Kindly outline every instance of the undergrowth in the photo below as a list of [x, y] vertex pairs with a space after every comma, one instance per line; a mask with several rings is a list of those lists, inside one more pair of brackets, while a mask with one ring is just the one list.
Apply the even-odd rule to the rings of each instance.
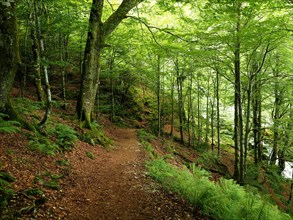
[[30, 149], [38, 151], [45, 154], [54, 156], [57, 152], [62, 152], [70, 150], [74, 145], [74, 142], [78, 139], [75, 131], [70, 127], [59, 123], [54, 126], [49, 126], [47, 129], [47, 135], [45, 136], [39, 135], [37, 134], [29, 135], [29, 147]]
[[84, 132], [80, 135], [79, 139], [90, 144], [94, 146], [95, 144], [99, 144], [109, 149], [111, 149], [113, 144], [113, 142], [110, 138], [105, 135], [100, 126], [100, 125], [95, 122], [92, 123], [92, 128], [89, 130], [84, 130]]
[[51, 141], [48, 137], [35, 134], [29, 136], [29, 145], [28, 147], [32, 150], [33, 150], [49, 155], [54, 156], [57, 152], [61, 151], [61, 148], [56, 144]]
[[56, 136], [56, 144], [64, 151], [70, 150], [74, 145], [74, 143], [78, 138], [75, 131], [70, 127], [69, 126], [58, 123], [55, 127], [52, 127], [48, 129], [48, 134]]
[[5, 172], [0, 172], [0, 215], [3, 214], [2, 211], [6, 211], [4, 210], [7, 208], [9, 199], [13, 196], [15, 192], [11, 189], [11, 187], [10, 183], [15, 181], [15, 178], [9, 174]]
[[268, 202], [266, 198], [262, 198], [257, 194], [246, 192], [244, 188], [238, 185], [232, 180], [220, 179], [219, 183], [214, 183], [209, 180], [209, 174], [194, 165], [191, 167], [192, 173], [186, 169], [179, 169], [167, 163], [162, 159], [158, 159], [149, 163], [148, 167], [150, 176], [151, 176], [161, 183], [167, 188], [180, 194], [192, 204], [201, 210], [202, 214], [213, 217], [215, 219], [225, 220], [229, 219], [264, 220], [288, 220], [292, 218], [290, 216], [282, 212], [275, 206]]
[[153, 147], [150, 142], [154, 140], [156, 137], [152, 134], [143, 129], [141, 129], [137, 131], [138, 137], [143, 148], [147, 151], [149, 155], [152, 159], [157, 157], [157, 155], [154, 150]]
[[8, 116], [2, 113], [0, 113], [0, 133], [15, 133], [19, 131], [20, 129], [19, 130], [20, 123], [16, 121], [8, 120], [4, 120], [9, 117]]

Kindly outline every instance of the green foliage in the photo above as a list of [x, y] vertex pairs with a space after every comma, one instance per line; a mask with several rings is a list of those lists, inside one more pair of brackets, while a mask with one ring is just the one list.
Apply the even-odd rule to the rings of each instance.
[[198, 164], [202, 164], [206, 167], [210, 166], [218, 162], [219, 161], [219, 157], [213, 152], [211, 151], [207, 151], [209, 152], [206, 152], [200, 155], [201, 156], [197, 158], [196, 161]]
[[156, 136], [150, 133], [143, 129], [138, 130], [138, 136], [140, 140], [144, 140], [150, 142], [156, 139]]
[[107, 148], [111, 148], [113, 141], [108, 137], [107, 137], [97, 123], [92, 123], [92, 127], [90, 130], [86, 130], [80, 135], [80, 139], [94, 146], [95, 144], [99, 144]]
[[63, 166], [70, 166], [70, 161], [65, 159], [61, 160], [57, 160], [56, 163], [57, 164]]
[[154, 150], [153, 147], [150, 142], [154, 140], [156, 137], [152, 134], [143, 129], [141, 129], [137, 131], [138, 136], [141, 144], [146, 151], [148, 152], [150, 157], [152, 158], [156, 158], [157, 156], [157, 155]]
[[15, 98], [17, 99], [13, 99], [13, 104], [19, 113], [24, 114], [30, 114], [38, 110], [40, 110], [44, 107], [44, 103], [43, 103], [39, 101], [34, 101], [30, 99], [24, 98]]
[[75, 131], [70, 127], [69, 126], [58, 123], [54, 128], [49, 128], [48, 130], [48, 134], [53, 135], [55, 135], [57, 139], [56, 142], [56, 143], [61, 150], [65, 151], [69, 150], [74, 146], [74, 142], [78, 139]]
[[15, 192], [11, 189], [10, 188], [10, 182], [16, 181], [15, 180], [15, 178], [9, 174], [5, 172], [0, 172], [0, 213], [1, 215], [1, 210], [3, 210], [7, 207], [9, 199], [12, 197]]
[[279, 167], [275, 165], [270, 165], [272, 166], [267, 167], [266, 174], [265, 173], [266, 178], [268, 181], [270, 185], [270, 186], [277, 194], [282, 195], [285, 189], [284, 188], [284, 179], [280, 173]]
[[4, 133], [14, 133], [19, 131], [20, 130], [18, 126], [20, 126], [20, 123], [16, 121], [6, 120], [3, 119], [8, 118], [8, 116], [2, 113], [0, 113], [0, 134], [1, 132]]
[[291, 219], [289, 215], [283, 213], [271, 204], [257, 194], [246, 192], [244, 188], [238, 185], [232, 180], [220, 179], [220, 183], [216, 184], [210, 181], [206, 173], [192, 165], [193, 174], [187, 170], [177, 168], [169, 164], [162, 160], [153, 160], [148, 166], [150, 176], [151, 176], [161, 183], [167, 188], [172, 190], [180, 194], [192, 204], [200, 209], [203, 214], [213, 217], [215, 219], [248, 219], [255, 220], [253, 219], [266, 220], [282, 220]]
[[91, 159], [94, 160], [94, 154], [92, 152], [86, 151], [86, 156]]
[[14, 182], [16, 180], [15, 177], [11, 176], [11, 175], [5, 172], [0, 172], [0, 178], [5, 181], [10, 182]]
[[27, 188], [29, 189], [25, 189], [23, 192], [25, 195], [30, 196], [44, 195], [44, 192], [41, 190], [37, 188]]
[[59, 190], [61, 189], [59, 185], [58, 180], [64, 177], [64, 175], [62, 174], [56, 174], [49, 172], [51, 171], [45, 171], [47, 172], [37, 175], [34, 179], [34, 183], [38, 183], [44, 187], [50, 189]]
[[58, 182], [55, 180], [44, 180], [42, 185], [46, 188], [55, 190], [59, 190], [61, 189]]
[[37, 135], [33, 135], [29, 137], [30, 141], [29, 142], [29, 148], [32, 150], [38, 151], [45, 154], [53, 156], [59, 151], [61, 150], [58, 145], [54, 144], [49, 138], [43, 136]]

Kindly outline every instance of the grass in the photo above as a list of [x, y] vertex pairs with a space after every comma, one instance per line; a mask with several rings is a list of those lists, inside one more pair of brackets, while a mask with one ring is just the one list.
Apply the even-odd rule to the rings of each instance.
[[209, 175], [206, 171], [202, 170], [195, 166], [192, 166], [192, 173], [185, 168], [180, 169], [169, 164], [160, 158], [149, 163], [148, 167], [149, 171], [149, 175], [161, 183], [163, 186], [180, 194], [192, 204], [201, 210], [202, 214], [213, 217], [214, 219], [225, 220], [229, 219], [266, 220], [288, 220], [292, 219], [289, 215], [282, 212], [275, 206], [268, 202], [267, 198], [263, 198], [256, 194], [247, 192], [244, 188], [237, 184], [232, 180], [220, 179], [219, 183], [214, 183], [209, 180]]

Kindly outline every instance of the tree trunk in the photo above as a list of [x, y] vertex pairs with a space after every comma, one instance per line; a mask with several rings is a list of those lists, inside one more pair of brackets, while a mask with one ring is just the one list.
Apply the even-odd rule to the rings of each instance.
[[201, 122], [201, 105], [200, 100], [201, 102], [200, 95], [200, 80], [199, 73], [197, 73], [197, 126], [198, 124], [197, 131], [197, 137], [198, 135], [197, 142], [198, 147], [201, 143], [201, 138], [202, 140], [201, 133], [202, 135]]
[[253, 78], [253, 74], [250, 74], [248, 79], [248, 83], [246, 93], [247, 91], [247, 101], [245, 125], [244, 143], [244, 173], [246, 173], [247, 163], [247, 155], [248, 147], [249, 137], [250, 125], [251, 107], [251, 94]]
[[211, 143], [212, 151], [214, 151], [215, 144], [214, 135], [215, 131], [214, 126], [214, 111], [215, 113], [214, 107], [215, 103], [215, 99], [213, 96], [213, 99], [211, 101], [211, 141], [212, 141]]
[[0, 52], [1, 50], [0, 57], [0, 112], [4, 113], [8, 113], [7, 111], [9, 101], [9, 97], [13, 84], [18, 66], [20, 62], [19, 50], [18, 37], [18, 33], [17, 22], [15, 14], [15, 2], [0, 2]]
[[161, 69], [160, 64], [160, 56], [158, 56], [157, 59], [157, 118], [158, 116], [157, 122], [158, 127], [157, 130], [158, 128], [157, 134], [159, 138], [161, 135], [161, 78], [160, 71], [161, 73], [160, 67]]
[[77, 115], [83, 126], [91, 128], [92, 113], [94, 108], [95, 102], [99, 81], [100, 68], [101, 68], [100, 62], [101, 52], [105, 45], [105, 41], [110, 34], [112, 33], [125, 17], [127, 13], [142, 0], [123, 0], [123, 1], [115, 12], [103, 23], [102, 18], [104, 0], [93, 0], [91, 8], [89, 23], [89, 28], [84, 56], [79, 96], [78, 99], [76, 108], [77, 110]]
[[192, 74], [190, 74], [190, 78], [189, 83], [190, 83], [189, 87], [188, 102], [188, 119], [187, 123], [188, 127], [188, 147], [191, 147], [192, 145], [191, 126], [192, 127], [191, 123], [192, 117], [192, 94], [193, 84], [192, 86], [193, 82], [193, 78]]
[[281, 118], [280, 110], [282, 102], [282, 93], [280, 89], [279, 82], [279, 74], [278, 69], [277, 69], [273, 71], [274, 75], [275, 82], [274, 89], [275, 100], [274, 105], [274, 112], [273, 121], [274, 123], [273, 128], [274, 134], [273, 147], [271, 159], [271, 164], [275, 164], [279, 153], [279, 126], [279, 121]]
[[[234, 104], [235, 108], [234, 123], [234, 132], [235, 154], [235, 167], [234, 178], [238, 180], [242, 185], [244, 177], [243, 168], [243, 121], [242, 116], [241, 85], [240, 53], [240, 27], [241, 11], [240, 13], [241, 7], [241, 3], [237, 3], [237, 16], [236, 35], [235, 48], [236, 48], [234, 52], [234, 60], [235, 82], [235, 91]], [[239, 152], [240, 150], [240, 154], [239, 156]]]
[[216, 94], [217, 110], [217, 136], [218, 152], [218, 156], [220, 156], [221, 145], [220, 140], [220, 105], [219, 101], [220, 103], [219, 92], [219, 70], [216, 70]]
[[40, 54], [40, 47], [39, 43], [37, 39], [37, 34], [35, 28], [36, 27], [32, 27], [31, 34], [32, 44], [32, 48], [34, 64], [34, 82], [36, 87], [38, 99], [38, 101], [45, 101], [46, 97], [42, 84], [41, 73]]
[[209, 109], [210, 105], [209, 107], [210, 91], [210, 75], [209, 73], [208, 78], [207, 84], [208, 82], [207, 89], [206, 104], [206, 129], [205, 140], [205, 144], [208, 145], [208, 140], [209, 140], [208, 138], [210, 130], [210, 124]]
[[[44, 116], [42, 120], [39, 124], [40, 127], [43, 127], [47, 122], [50, 116], [51, 112], [51, 101], [52, 103], [51, 91], [50, 86], [48, 73], [47, 64], [44, 64], [43, 66], [45, 83], [46, 93], [46, 111]], [[37, 34], [37, 40], [39, 44], [40, 48], [39, 54], [41, 59], [45, 60], [44, 52], [45, 52], [44, 42], [41, 31], [41, 24], [39, 12], [39, 2], [37, 2], [37, 0], [34, 1], [35, 18], [35, 22]]]
[[180, 136], [180, 143], [183, 144], [184, 144], [183, 127], [183, 110], [184, 112], [183, 105], [183, 85], [183, 78], [182, 74], [180, 74], [178, 58], [177, 58], [175, 62], [176, 74], [177, 79], [176, 80], [177, 84], [178, 100], [178, 106], [179, 120], [180, 126], [179, 124]]
[[172, 85], [171, 92], [171, 97], [172, 101], [171, 106], [171, 125], [170, 136], [173, 136], [174, 124], [174, 94], [175, 84], [173, 74], [171, 77], [171, 87]]

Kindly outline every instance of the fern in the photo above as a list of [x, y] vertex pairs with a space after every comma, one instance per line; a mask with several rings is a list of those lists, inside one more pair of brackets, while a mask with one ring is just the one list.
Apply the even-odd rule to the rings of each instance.
[[31, 150], [35, 150], [48, 155], [54, 156], [56, 152], [60, 151], [61, 149], [55, 144], [51, 142], [51, 140], [45, 137], [39, 136], [32, 136], [31, 138], [30, 136], [29, 147]]
[[151, 176], [163, 184], [167, 188], [179, 193], [193, 205], [201, 209], [202, 213], [208, 216], [211, 216], [215, 219], [224, 219], [222, 220], [230, 219], [273, 220], [287, 220], [291, 219], [289, 215], [283, 213], [275, 206], [269, 203], [266, 199], [262, 198], [257, 194], [253, 194], [245, 191], [243, 187], [238, 185], [232, 180], [221, 179], [219, 184], [216, 184], [210, 181], [206, 173], [193, 165], [191, 165], [193, 172], [192, 174], [186, 169], [179, 169], [169, 164], [162, 160], [153, 160], [148, 167], [150, 176]]
[[56, 143], [62, 151], [63, 150], [69, 150], [74, 146], [74, 142], [78, 139], [75, 131], [70, 127], [59, 123], [54, 128], [50, 128], [47, 132], [51, 135], [55, 135], [57, 139], [56, 142]]
[[4, 133], [15, 133], [19, 131], [20, 129], [16, 126], [20, 126], [20, 123], [16, 121], [8, 120], [4, 120], [4, 118], [8, 118], [8, 116], [2, 113], [0, 113], [0, 134], [1, 132]]
[[[8, 174], [9, 173], [1, 172], [0, 175], [0, 210], [6, 208], [8, 204], [8, 200], [12, 197], [15, 192], [11, 189], [10, 188], [11, 186], [9, 182], [11, 182], [15, 181], [15, 178]], [[1, 210], [0, 213], [1, 215]]]

